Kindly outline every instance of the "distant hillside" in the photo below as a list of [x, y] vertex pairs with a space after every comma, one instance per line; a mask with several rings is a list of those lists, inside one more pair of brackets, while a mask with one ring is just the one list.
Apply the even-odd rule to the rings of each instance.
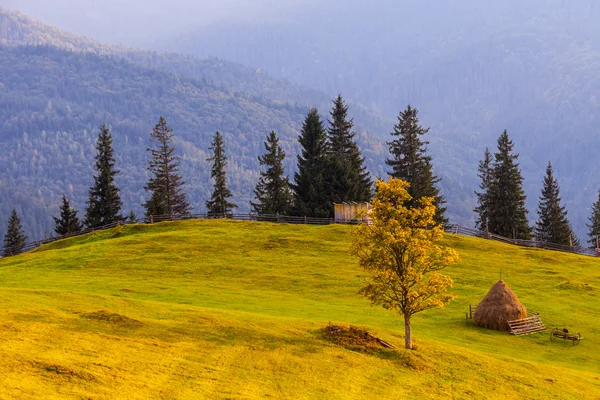
[[318, 104], [328, 100], [323, 92], [313, 89], [309, 89], [285, 80], [273, 78], [258, 70], [243, 66], [239, 64], [215, 58], [200, 59], [193, 56], [142, 50], [108, 45], [58, 29], [30, 18], [18, 12], [0, 8], [0, 44], [11, 46], [49, 46], [70, 51], [91, 53], [103, 56], [118, 56], [141, 66], [160, 69], [188, 77], [208, 81], [226, 90], [249, 93], [275, 100], [305, 104]]
[[[127, 134], [131, 152], [124, 160], [123, 173], [132, 168], [140, 174], [144, 172], [146, 139], [159, 114], [167, 114], [183, 142], [181, 151], [185, 159], [198, 161], [202, 167], [191, 167], [192, 175], [186, 179], [190, 184], [204, 187], [193, 189], [192, 199], [197, 211], [202, 210], [209, 183], [204, 158], [211, 135], [217, 128], [225, 131], [231, 158], [231, 182], [241, 211], [246, 210], [257, 177], [258, 165], [256, 157], [262, 150], [262, 139], [270, 129], [277, 129], [288, 152], [288, 172], [295, 168], [296, 140], [300, 124], [309, 106], [317, 106], [326, 118], [335, 92], [330, 95], [279, 79], [257, 70], [214, 58], [207, 59], [104, 45], [37, 22], [17, 12], [0, 10], [0, 44], [8, 54], [2, 64], [6, 73], [0, 77], [5, 88], [0, 94], [7, 107], [0, 112], [6, 118], [0, 137], [0, 147], [7, 149], [0, 170], [10, 170], [0, 188], [0, 198], [5, 198], [0, 212], [6, 212], [15, 202], [10, 199], [20, 198], [17, 204], [35, 204], [35, 212], [28, 212], [27, 228], [37, 239], [52, 228], [47, 210], [56, 209], [59, 197], [66, 184], [73, 184], [75, 202], [82, 208], [85, 201], [85, 187], [89, 186], [93, 136], [99, 124], [105, 121], [113, 125], [118, 142], [125, 139], [118, 137]], [[351, 114], [355, 119], [359, 142], [373, 176], [386, 177], [387, 142], [395, 118], [384, 118], [358, 103], [350, 101]], [[443, 180], [441, 185], [449, 206], [449, 216], [452, 221], [467, 224], [472, 217], [472, 189], [461, 178], [473, 166], [439, 155], [433, 160]], [[50, 138], [48, 144], [58, 147], [54, 134], [58, 131], [72, 137], [72, 146], [84, 146], [89, 151], [82, 156], [78, 153], [70, 158], [86, 160], [78, 164], [77, 181], [57, 183], [61, 173], [51, 172], [65, 150], [45, 150], [46, 165], [34, 167], [33, 158], [16, 157], [17, 152], [29, 147], [35, 153], [42, 130]], [[140, 211], [142, 182], [124, 182], [123, 190], [128, 201], [126, 207]], [[471, 140], [450, 141], [444, 136], [431, 132], [432, 148], [469, 148]], [[71, 107], [70, 117], [66, 118], [67, 113], [59, 110], [67, 106]], [[85, 129], [92, 139], [83, 139], [80, 133]], [[67, 57], [74, 65], [58, 61]], [[26, 137], [32, 144], [18, 143]], [[6, 227], [0, 224], [0, 236]], [[36, 86], [38, 75], [41, 85]], [[425, 113], [424, 123], [429, 122]]]
[[[157, 69], [183, 76], [208, 82], [226, 91], [241, 92], [279, 102], [325, 107], [329, 107], [330, 99], [336, 91], [330, 96], [321, 91], [272, 76], [259, 69], [247, 67], [241, 64], [213, 57], [203, 58], [169, 52], [162, 52], [108, 45], [47, 25], [18, 12], [0, 8], [0, 44], [11, 46], [49, 46], [70, 51], [96, 54], [102, 56], [116, 56], [140, 66]], [[371, 128], [382, 128], [382, 119], [372, 110], [366, 108], [358, 103], [353, 103], [354, 113], [359, 123]]]
[[[246, 209], [252, 187], [257, 179], [258, 163], [255, 156], [262, 151], [261, 145], [265, 135], [274, 128], [281, 135], [284, 148], [291, 154], [295, 153], [295, 139], [306, 107], [257, 100], [242, 94], [225, 92], [207, 83], [175, 76], [155, 69], [146, 69], [124, 61], [95, 55], [69, 52], [48, 47], [0, 48], [0, 115], [2, 134], [0, 138], [0, 170], [3, 196], [13, 200], [1, 202], [3, 216], [14, 205], [22, 209], [27, 227], [37, 238], [49, 228], [51, 206], [62, 192], [72, 196], [79, 207], [83, 207], [92, 176], [93, 145], [99, 125], [104, 121], [110, 124], [114, 133], [118, 166], [121, 170], [118, 182], [123, 191], [126, 209], [139, 211], [144, 195], [142, 188], [147, 178], [145, 171], [148, 134], [160, 115], [164, 116], [177, 135], [177, 146], [183, 157], [182, 169], [193, 204], [197, 211], [203, 210], [203, 201], [210, 195], [209, 164], [205, 161], [211, 137], [216, 130], [222, 130], [226, 140], [226, 150], [230, 157], [230, 184], [242, 209]], [[290, 170], [294, 160], [290, 156], [286, 165]]]
[[[195, 211], [201, 212], [210, 193], [209, 165], [206, 161], [212, 135], [218, 129], [224, 134], [230, 162], [229, 173], [230, 184], [241, 212], [248, 210], [259, 168], [257, 157], [263, 150], [262, 142], [269, 131], [276, 129], [288, 154], [286, 166], [289, 175], [294, 171], [299, 129], [309, 105], [317, 103], [326, 114], [330, 101], [324, 94], [271, 78], [248, 68], [214, 59], [207, 60], [106, 46], [46, 26], [13, 12], [0, 12], [0, 21], [0, 135], [0, 217], [16, 206], [23, 216], [25, 226], [30, 236], [40, 238], [52, 230], [50, 213], [55, 213], [59, 197], [63, 192], [72, 197], [80, 210], [84, 207], [92, 177], [94, 142], [99, 125], [104, 122], [111, 125], [115, 138], [117, 159], [121, 170], [118, 182], [122, 189], [126, 213], [131, 209], [140, 213], [144, 197], [147, 140], [150, 131], [160, 115], [164, 116], [177, 135], [177, 147], [183, 158], [182, 170]], [[383, 175], [384, 148], [376, 137], [360, 127], [359, 140], [373, 174]], [[378, 126], [380, 120], [358, 107], [353, 107], [358, 120], [366, 121], [370, 126]], [[6, 229], [2, 221], [0, 236]]]
[[[320, 5], [311, 4], [297, 11], [256, 23], [229, 20], [197, 28], [163, 43], [169, 49], [202, 56], [218, 56], [263, 69], [274, 75], [325, 91], [340, 90], [350, 98], [372, 107], [390, 119], [409, 102], [419, 109], [424, 123], [432, 128], [430, 136], [435, 165], [447, 181], [464, 187], [463, 200], [473, 206], [473, 191], [477, 186], [476, 168], [486, 146], [495, 147], [495, 141], [505, 128], [514, 139], [523, 165], [531, 221], [537, 218], [535, 211], [546, 163], [552, 160], [575, 229], [581, 236], [586, 230], [585, 223], [600, 186], [598, 154], [600, 147], [598, 129], [600, 114], [598, 67], [600, 63], [600, 8], [595, 0], [548, 0], [481, 2], [466, 0], [447, 1], [381, 0], [375, 4], [359, 0], [332, 0]], [[454, 213], [460, 203], [448, 204]]]

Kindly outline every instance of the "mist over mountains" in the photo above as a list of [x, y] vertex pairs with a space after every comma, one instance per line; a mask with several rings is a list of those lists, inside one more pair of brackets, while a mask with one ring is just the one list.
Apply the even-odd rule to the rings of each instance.
[[[233, 117], [247, 123], [221, 128], [222, 115], [231, 112], [221, 102], [256, 103], [287, 120], [271, 128], [280, 129], [289, 152], [288, 167], [293, 168], [294, 141], [304, 110], [316, 104], [325, 115], [329, 100], [340, 91], [353, 104], [352, 111], [360, 125], [360, 139], [373, 174], [385, 176], [386, 145], [396, 114], [409, 103], [419, 109], [423, 125], [432, 127], [428, 135], [436, 173], [443, 178], [442, 185], [452, 221], [471, 225], [477, 164], [486, 146], [494, 150], [496, 138], [507, 128], [520, 154], [531, 221], [536, 219], [535, 209], [547, 160], [552, 160], [575, 231], [581, 236], [600, 183], [597, 155], [600, 145], [597, 130], [600, 85], [596, 71], [600, 63], [600, 8], [594, 1], [543, 1], [482, 3], [475, 1], [364, 1], [258, 2], [249, 7], [233, 0], [226, 3], [175, 1], [171, 11], [159, 2], [106, 2], [101, 8], [91, 1], [61, 0], [59, 7], [35, 0], [0, 0], [0, 6], [14, 7], [49, 22], [95, 39], [196, 56], [169, 55], [97, 45], [73, 35], [42, 33], [14, 39], [9, 43], [5, 20], [0, 20], [1, 41], [7, 46], [46, 44], [64, 51], [93, 49], [99, 64], [116, 57], [125, 60], [129, 68], [163, 71], [171, 80], [181, 76], [203, 90], [204, 82], [215, 94], [211, 113], [189, 118], [179, 118], [196, 112], [183, 90], [170, 88], [181, 95], [176, 111], [171, 112], [185, 155], [200, 151], [186, 171], [204, 173], [201, 165], [211, 129], [229, 129], [232, 146], [239, 139], [247, 150], [234, 153], [232, 180], [237, 183], [237, 164], [248, 173], [238, 188], [244, 201], [249, 198], [257, 169], [256, 157], [271, 119], [253, 118], [249, 108]], [[115, 117], [95, 102], [96, 116], [75, 126], [58, 121], [45, 131], [94, 132], [101, 119]], [[165, 103], [161, 101], [135, 117], [135, 140], [144, 139]], [[35, 90], [32, 80], [29, 95], [41, 104], [18, 110], [20, 117], [34, 111], [44, 114], [48, 100], [60, 103], [64, 92], [55, 98]], [[28, 127], [13, 125], [9, 142], [5, 128], [0, 141], [6, 150], [12, 153]], [[48, 53], [33, 61], [22, 53], [10, 55], [22, 59], [25, 65], [47, 61]], [[136, 174], [143, 174], [144, 156], [140, 143], [140, 160], [131, 161]], [[8, 157], [5, 164], [23, 170], [24, 159]], [[109, 87], [124, 104], [127, 93], [120, 88]], [[22, 86], [12, 86], [11, 97], [20, 96]], [[87, 184], [82, 174], [79, 207]], [[44, 181], [54, 178], [43, 169], [38, 171]], [[139, 189], [132, 189], [131, 202], [142, 195]], [[3, 118], [14, 119], [14, 104]], [[23, 175], [10, 172], [13, 185]], [[132, 134], [117, 123], [115, 130]], [[161, 17], [159, 25], [147, 23]], [[57, 46], [52, 40], [71, 44]], [[196, 205], [202, 202], [199, 188]], [[41, 198], [36, 192], [28, 197]]]
[[[348, 97], [376, 110], [384, 117], [392, 118], [408, 103], [418, 108], [424, 124], [431, 127], [429, 140], [435, 167], [447, 183], [443, 186], [452, 199], [448, 207], [455, 213], [466, 217], [476, 183], [476, 165], [486, 146], [494, 149], [497, 138], [505, 128], [515, 141], [524, 173], [531, 221], [537, 217], [535, 210], [546, 162], [553, 161], [574, 228], [582, 237], [590, 208], [600, 184], [595, 156], [600, 147], [598, 132], [598, 92], [600, 88], [596, 72], [600, 62], [600, 6], [592, 1], [531, 1], [479, 2], [466, 0], [452, 1], [384, 1], [374, 3], [354, 1], [333, 9], [304, 8], [291, 18], [257, 24], [217, 24], [183, 35], [170, 43], [173, 49], [201, 56], [214, 55], [264, 69], [270, 73], [327, 92], [341, 91]], [[458, 186], [464, 193], [463, 201], [452, 190]]]
[[[51, 213], [55, 213], [61, 194], [66, 193], [82, 211], [91, 182], [95, 140], [100, 124], [105, 122], [111, 126], [114, 136], [119, 173], [117, 182], [121, 188], [126, 212], [131, 209], [141, 215], [141, 204], [145, 201], [143, 186], [147, 180], [146, 165], [149, 132], [162, 114], [176, 134], [178, 152], [182, 157], [182, 173], [186, 181], [186, 190], [196, 212], [202, 212], [211, 187], [208, 157], [211, 138], [217, 129], [223, 133], [229, 160], [229, 183], [242, 212], [248, 211], [259, 169], [257, 155], [262, 153], [264, 138], [273, 129], [279, 133], [283, 147], [289, 154], [285, 166], [290, 175], [295, 165], [295, 156], [298, 150], [297, 135], [309, 104], [319, 105], [326, 113], [332, 100], [322, 93], [272, 78], [257, 71], [217, 59], [199, 60], [195, 58], [108, 46], [41, 24], [15, 12], [3, 11], [0, 15], [0, 187], [0, 212], [7, 215], [14, 206], [23, 217], [28, 234], [33, 238], [41, 238], [52, 232]], [[356, 105], [353, 110], [358, 123], [357, 130], [369, 167], [381, 175], [384, 150], [360, 125], [380, 126], [379, 118]]]

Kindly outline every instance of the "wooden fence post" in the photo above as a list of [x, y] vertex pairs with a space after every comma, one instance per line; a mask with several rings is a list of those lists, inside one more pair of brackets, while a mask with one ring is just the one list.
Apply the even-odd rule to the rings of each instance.
[[459, 226], [460, 225], [456, 224], [455, 229], [455, 234], [458, 235], [459, 231]]
[[304, 216], [304, 224], [307, 224], [307, 218], [308, 217]]
[[469, 318], [473, 319], [472, 318], [472, 306], [470, 303], [469, 308]]
[[570, 234], [569, 242], [570, 244], [570, 248], [571, 248], [573, 247], [572, 234]]
[[151, 215], [149, 216], [150, 220], [150, 224], [154, 223], [153, 222], [153, 215]]

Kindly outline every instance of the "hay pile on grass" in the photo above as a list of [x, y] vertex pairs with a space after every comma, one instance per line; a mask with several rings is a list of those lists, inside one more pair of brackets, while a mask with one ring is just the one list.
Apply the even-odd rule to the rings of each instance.
[[473, 321], [479, 326], [500, 331], [509, 331], [508, 321], [524, 318], [527, 316], [526, 308], [521, 304], [516, 296], [504, 281], [500, 280], [494, 285], [484, 299], [480, 302], [475, 311], [473, 317]]
[[324, 335], [328, 340], [351, 350], [360, 351], [371, 353], [375, 352], [384, 348], [393, 348], [394, 346], [387, 342], [371, 334], [366, 330], [352, 326], [347, 327], [334, 325], [331, 324], [322, 329]]
[[127, 326], [139, 326], [143, 325], [142, 322], [126, 316], [101, 310], [96, 312], [86, 313], [82, 314], [83, 317], [88, 319], [100, 321], [108, 323], [112, 325]]

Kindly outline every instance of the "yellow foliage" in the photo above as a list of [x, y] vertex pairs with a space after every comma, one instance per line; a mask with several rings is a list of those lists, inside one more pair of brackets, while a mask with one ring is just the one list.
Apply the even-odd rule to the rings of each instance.
[[405, 320], [407, 339], [406, 346], [411, 349], [410, 336], [410, 318], [413, 314], [436, 307], [443, 308], [455, 296], [446, 290], [454, 285], [450, 277], [442, 275], [439, 271], [460, 260], [456, 251], [448, 247], [435, 244], [441, 240], [443, 233], [443, 227], [434, 223], [436, 208], [433, 204], [434, 198], [424, 198], [420, 200], [420, 207], [408, 209], [404, 204], [412, 199], [407, 190], [409, 183], [391, 177], [388, 182], [376, 181], [377, 190], [373, 203], [369, 224], [361, 224], [355, 228], [353, 236], [352, 252], [359, 257], [360, 266], [370, 273], [366, 286], [359, 292], [376, 304], [390, 310], [398, 310]]

